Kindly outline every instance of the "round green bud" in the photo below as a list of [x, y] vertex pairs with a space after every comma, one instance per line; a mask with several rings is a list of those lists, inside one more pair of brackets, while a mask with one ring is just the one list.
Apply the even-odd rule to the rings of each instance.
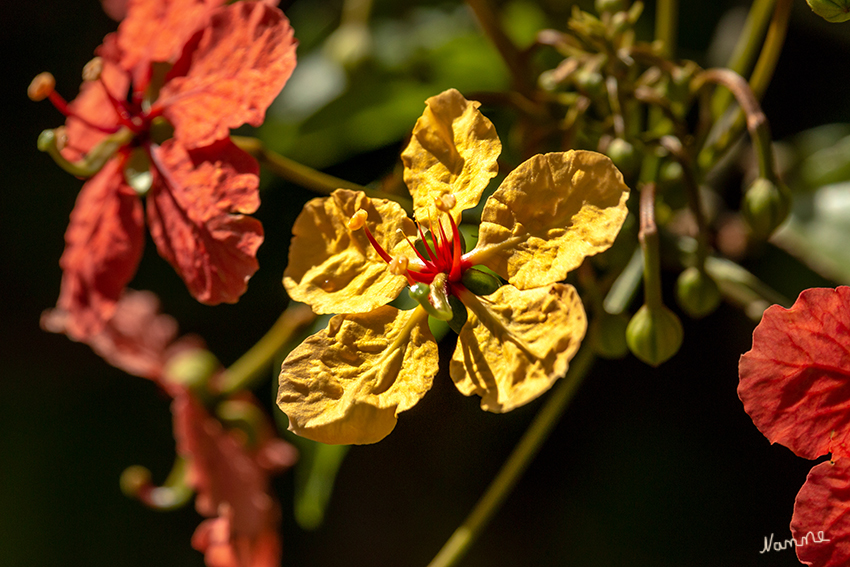
[[711, 313], [719, 306], [721, 299], [720, 291], [716, 282], [704, 272], [695, 267], [689, 267], [679, 275], [676, 286], [676, 295], [678, 304], [688, 315], [694, 318], [701, 318]]
[[128, 497], [135, 498], [146, 488], [150, 487], [152, 484], [150, 471], [145, 467], [138, 465], [133, 465], [124, 470], [120, 477], [120, 487], [123, 494]]
[[170, 358], [165, 365], [164, 374], [169, 381], [185, 386], [194, 390], [204, 388], [209, 382], [210, 378], [220, 371], [222, 367], [216, 356], [206, 349], [194, 349], [181, 352]]
[[631, 352], [640, 360], [652, 366], [657, 366], [669, 359], [679, 350], [683, 340], [683, 329], [678, 317], [669, 309], [664, 306], [656, 309], [650, 309], [644, 304], [631, 319], [626, 330], [626, 341]]
[[627, 177], [637, 172], [639, 165], [640, 167], [641, 157], [638, 153], [633, 144], [621, 138], [616, 138], [608, 144], [605, 152], [611, 159], [615, 166]]
[[756, 238], [767, 239], [780, 224], [785, 220], [790, 210], [790, 196], [787, 188], [778, 185], [765, 178], [759, 178], [750, 185], [744, 196], [741, 207], [741, 213]]
[[461, 283], [470, 291], [476, 295], [489, 295], [493, 293], [503, 284], [498, 277], [492, 274], [476, 268], [471, 268], [464, 271], [461, 278]]
[[816, 14], [828, 21], [834, 23], [838, 23], [850, 20], [850, 0], [806, 0], [810, 7]]
[[582, 68], [573, 75], [575, 83], [578, 89], [593, 99], [598, 99], [606, 95], [603, 75], [597, 71], [584, 68]]
[[591, 343], [596, 353], [603, 358], [615, 359], [624, 357], [628, 352], [628, 346], [626, 340], [626, 332], [628, 320], [623, 314], [615, 315], [603, 312], [592, 321], [589, 333]]

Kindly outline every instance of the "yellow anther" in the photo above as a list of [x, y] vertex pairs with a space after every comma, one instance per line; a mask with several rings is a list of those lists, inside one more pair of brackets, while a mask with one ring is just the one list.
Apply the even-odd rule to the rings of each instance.
[[83, 69], [82, 75], [83, 81], [94, 81], [99, 79], [103, 70], [103, 61], [101, 57], [95, 57], [86, 64]]
[[394, 256], [388, 266], [389, 272], [394, 275], [405, 275], [409, 265], [409, 261], [408, 258], [402, 255]]
[[50, 72], [43, 72], [36, 76], [32, 81], [28, 88], [27, 93], [29, 98], [34, 101], [39, 101], [43, 100], [52, 94], [55, 88], [55, 78]]
[[438, 196], [434, 198], [435, 205], [437, 209], [443, 212], [447, 212], [454, 208], [456, 204], [456, 199], [453, 194], [448, 193]]
[[366, 210], [360, 209], [350, 218], [347, 224], [349, 230], [355, 231], [361, 229], [365, 224], [368, 214]]

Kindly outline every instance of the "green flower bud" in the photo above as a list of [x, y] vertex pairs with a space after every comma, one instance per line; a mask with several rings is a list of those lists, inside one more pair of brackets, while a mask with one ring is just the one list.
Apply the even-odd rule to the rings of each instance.
[[787, 188], [778, 185], [765, 178], [759, 178], [746, 190], [741, 207], [741, 213], [748, 224], [755, 238], [766, 239], [784, 221], [790, 211], [790, 196]]
[[644, 304], [631, 319], [626, 330], [626, 340], [629, 348], [635, 356], [644, 362], [652, 366], [657, 366], [669, 359], [679, 350], [683, 340], [683, 329], [678, 317], [670, 310], [664, 306], [656, 309], [650, 309]]
[[721, 298], [720, 291], [715, 281], [703, 271], [695, 267], [690, 267], [681, 273], [677, 281], [676, 290], [677, 301], [681, 308], [690, 316], [694, 318], [700, 318], [714, 311], [720, 303]]
[[593, 348], [598, 355], [604, 358], [615, 359], [624, 357], [628, 352], [628, 346], [626, 340], [626, 331], [629, 320], [623, 315], [614, 315], [603, 311], [591, 324], [589, 335]]
[[599, 72], [585, 68], [581, 68], [574, 76], [575, 83], [578, 89], [588, 96], [593, 99], [597, 99], [607, 95], [603, 77]]
[[828, 21], [834, 23], [838, 23], [850, 20], [850, 0], [806, 0], [810, 7], [816, 14]]
[[616, 138], [608, 144], [605, 152], [611, 159], [616, 167], [627, 177], [636, 173], [641, 161], [641, 157], [633, 145], [627, 141], [621, 138]]
[[194, 349], [181, 352], [170, 358], [165, 365], [164, 374], [169, 381], [179, 384], [194, 390], [200, 390], [209, 383], [210, 378], [220, 371], [222, 367], [215, 355], [204, 349]]
[[499, 278], [492, 274], [476, 268], [471, 268], [464, 271], [462, 275], [461, 282], [467, 289], [476, 295], [489, 295], [495, 292], [502, 284]]

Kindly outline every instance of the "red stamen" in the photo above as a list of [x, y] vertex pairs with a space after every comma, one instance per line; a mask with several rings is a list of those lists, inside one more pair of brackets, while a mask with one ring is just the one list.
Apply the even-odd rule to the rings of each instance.
[[453, 251], [451, 265], [451, 270], [449, 274], [449, 281], [457, 281], [461, 279], [462, 273], [461, 261], [462, 257], [462, 251], [459, 232], [457, 225], [452, 216], [448, 215], [451, 223], [453, 244]]
[[[435, 252], [432, 252], [428, 244], [424, 233], [423, 233], [421, 225], [417, 223], [417, 227], [421, 240], [432, 263], [437, 261], [436, 246], [436, 242], [434, 243], [435, 247]], [[424, 258], [420, 257], [423, 261], [427, 263]], [[432, 232], [431, 232], [433, 237], [433, 230]]]
[[61, 95], [54, 91], [48, 95], [48, 98], [57, 110], [68, 118], [74, 118], [81, 121], [82, 123], [91, 128], [107, 134], [115, 134], [120, 128], [115, 126], [107, 127], [95, 124], [83, 117], [75, 113]]
[[132, 116], [128, 111], [125, 104], [112, 95], [101, 75], [98, 79], [109, 101], [116, 113], [120, 122], [135, 133], [141, 132], [139, 125], [133, 122]]
[[376, 240], [366, 225], [364, 223], [363, 228], [368, 239], [373, 247], [385, 262], [389, 264], [391, 262], [392, 258], [382, 247]]

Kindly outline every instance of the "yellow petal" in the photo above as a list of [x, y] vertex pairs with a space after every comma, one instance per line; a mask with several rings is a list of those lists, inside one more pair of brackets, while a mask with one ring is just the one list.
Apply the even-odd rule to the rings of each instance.
[[534, 156], [514, 170], [485, 204], [479, 234], [479, 241], [471, 259], [473, 263], [486, 265], [521, 290], [561, 281], [588, 256], [604, 251], [613, 243], [627, 215], [626, 202], [630, 193], [621, 174], [607, 156], [589, 151], [570, 151]]
[[438, 349], [427, 323], [427, 315], [421, 307], [408, 311], [400, 311], [388, 305], [366, 314], [334, 316], [326, 329], [308, 338], [287, 357], [282, 366], [278, 399], [278, 405], [289, 418], [291, 431], [313, 440], [330, 444], [361, 444], [378, 442], [393, 430], [398, 414], [414, 406], [430, 388], [438, 367]]
[[563, 284], [552, 285], [523, 291], [508, 284], [487, 297], [477, 297], [466, 291], [460, 298], [468, 308], [469, 318], [459, 334], [458, 344], [450, 364], [450, 374], [458, 389], [465, 395], [477, 394], [481, 397], [481, 409], [497, 413], [507, 412], [532, 400], [548, 390], [555, 381], [566, 373], [568, 363], [576, 353], [587, 329], [586, 313], [574, 287]]
[[480, 103], [466, 100], [457, 90], [451, 89], [426, 100], [426, 109], [415, 125], [411, 141], [401, 156], [405, 167], [404, 178], [413, 198], [415, 219], [426, 226], [429, 221], [440, 217], [440, 213], [434, 205], [434, 199], [452, 193], [456, 203], [450, 207], [450, 212], [458, 223], [462, 212], [477, 205], [484, 190], [498, 171], [497, 159], [501, 151], [501, 144], [493, 125], [478, 109]]
[[347, 223], [359, 209], [368, 212], [366, 223], [377, 241], [391, 255], [410, 248], [404, 240], [404, 235], [415, 238], [415, 226], [396, 202], [368, 198], [361, 192], [338, 189], [329, 197], [314, 199], [308, 202], [295, 221], [289, 255], [288, 265], [284, 273], [284, 285], [291, 298], [310, 305], [316, 313], [364, 313], [392, 301], [406, 285], [405, 277], [391, 274], [385, 262], [372, 247], [363, 229], [350, 230]]

